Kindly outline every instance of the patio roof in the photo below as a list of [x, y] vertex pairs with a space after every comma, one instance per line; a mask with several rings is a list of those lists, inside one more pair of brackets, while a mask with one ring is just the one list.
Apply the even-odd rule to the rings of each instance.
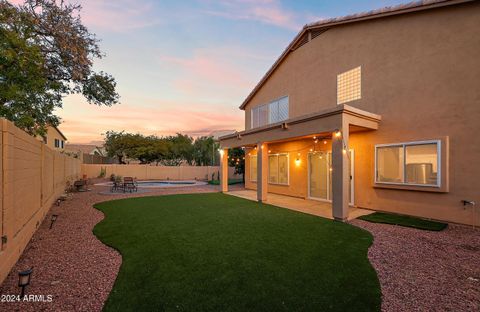
[[224, 136], [219, 138], [222, 148], [231, 148], [235, 147], [253, 145], [259, 142], [271, 142], [311, 136], [333, 131], [342, 127], [342, 124], [345, 120], [351, 127], [351, 132], [370, 130], [377, 130], [382, 116], [343, 104], [335, 107], [326, 109], [318, 112], [289, 119], [282, 122], [271, 124], [265, 126], [247, 130]]

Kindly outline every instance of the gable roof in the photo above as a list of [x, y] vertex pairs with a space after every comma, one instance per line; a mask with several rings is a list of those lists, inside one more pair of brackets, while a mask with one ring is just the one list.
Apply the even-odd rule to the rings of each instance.
[[308, 42], [305, 39], [305, 35], [310, 31], [316, 31], [317, 35], [326, 30], [334, 26], [385, 17], [430, 9], [452, 5], [463, 3], [477, 1], [475, 0], [421, 0], [403, 4], [382, 8], [360, 13], [340, 17], [325, 19], [305, 25], [283, 52], [280, 56], [265, 74], [243, 102], [239, 108], [243, 110], [248, 103], [292, 50]]
[[103, 147], [95, 145], [89, 144], [66, 144], [65, 147], [66, 150], [75, 151], [75, 152], [79, 151], [84, 154], [90, 154], [94, 152], [96, 149], [103, 157]]
[[57, 131], [64, 140], [65, 141], [67, 141], [67, 139], [64, 134], [60, 131], [58, 127], [53, 125], [50, 125], [51, 127]]

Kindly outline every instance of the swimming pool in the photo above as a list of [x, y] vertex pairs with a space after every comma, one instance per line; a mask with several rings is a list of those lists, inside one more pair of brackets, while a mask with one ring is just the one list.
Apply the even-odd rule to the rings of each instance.
[[[187, 180], [146, 180], [144, 181], [137, 181], [137, 187], [140, 188], [159, 188], [178, 187], [197, 186], [201, 185], [205, 185], [208, 183], [203, 181]], [[106, 186], [111, 186], [113, 182], [108, 182], [106, 183], [101, 183], [95, 185]]]

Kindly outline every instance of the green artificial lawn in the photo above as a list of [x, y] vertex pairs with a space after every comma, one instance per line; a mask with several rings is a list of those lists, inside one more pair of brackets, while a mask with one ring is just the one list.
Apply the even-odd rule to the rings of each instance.
[[[243, 183], [243, 180], [241, 179], [229, 179], [228, 182], [229, 185], [239, 184]], [[207, 182], [210, 184], [213, 185], [220, 185], [220, 181], [218, 180], [211, 180]]]
[[358, 218], [367, 221], [377, 223], [383, 223], [396, 225], [415, 228], [418, 229], [434, 231], [441, 231], [447, 227], [447, 223], [436, 222], [408, 216], [392, 214], [379, 212], [374, 213], [369, 215], [365, 215]]
[[102, 242], [119, 250], [122, 255], [122, 263], [120, 271], [103, 311], [380, 311], [381, 293], [378, 278], [367, 258], [367, 250], [372, 242], [372, 234], [354, 226], [218, 193], [209, 193], [136, 198], [117, 200], [98, 204], [94, 206], [105, 213], [105, 219], [95, 226], [94, 233]]

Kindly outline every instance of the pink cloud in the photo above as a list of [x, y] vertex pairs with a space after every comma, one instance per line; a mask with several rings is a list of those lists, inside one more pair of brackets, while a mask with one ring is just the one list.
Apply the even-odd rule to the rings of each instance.
[[178, 93], [184, 96], [193, 96], [197, 98], [226, 101], [232, 101], [231, 106], [235, 102], [239, 102], [256, 83], [259, 75], [258, 69], [253, 65], [255, 61], [266, 59], [274, 59], [270, 56], [262, 56], [249, 51], [244, 48], [230, 47], [216, 47], [199, 49], [195, 50], [192, 56], [184, 57], [166, 55], [162, 55], [158, 57], [160, 65], [177, 74], [171, 80], [171, 85], [176, 89]]
[[113, 1], [109, 0], [94, 0], [96, 1], [81, 0], [82, 9], [81, 14], [82, 20], [86, 25], [96, 29], [100, 29], [117, 32], [122, 32], [156, 25], [160, 23], [160, 19], [153, 15], [152, 15], [154, 3], [150, 1], [122, 0], [117, 0]]
[[87, 104], [79, 97], [69, 98], [61, 113], [63, 122], [59, 127], [71, 143], [87, 143], [94, 141], [102, 140], [102, 134], [109, 130], [134, 132], [148, 135], [152, 134], [160, 136], [165, 135], [172, 135], [178, 132], [195, 136], [207, 135], [214, 131], [229, 129], [243, 129], [243, 114], [236, 109], [222, 108], [223, 106], [208, 105], [189, 102], [173, 102], [157, 100], [157, 104], [152, 107], [146, 107], [122, 104], [112, 107], [100, 107]]
[[292, 30], [298, 31], [306, 21], [302, 23], [298, 23], [296, 15], [282, 8], [278, 0], [260, 0], [256, 1], [252, 0], [227, 0], [220, 3], [222, 9], [208, 9], [204, 11], [205, 13], [230, 19], [239, 20], [253, 20]]

